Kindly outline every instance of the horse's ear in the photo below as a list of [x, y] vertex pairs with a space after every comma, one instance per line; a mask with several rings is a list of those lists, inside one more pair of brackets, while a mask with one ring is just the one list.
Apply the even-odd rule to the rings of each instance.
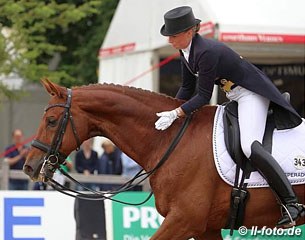
[[49, 94], [53, 96], [58, 96], [60, 98], [62, 97], [62, 93], [61, 92], [62, 88], [58, 85], [54, 83], [52, 83], [48, 78], [45, 78], [41, 79], [41, 82], [44, 87]]

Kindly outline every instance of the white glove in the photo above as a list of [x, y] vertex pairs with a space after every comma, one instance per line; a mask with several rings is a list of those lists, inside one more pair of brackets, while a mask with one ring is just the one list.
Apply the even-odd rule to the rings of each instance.
[[155, 114], [159, 117], [160, 117], [155, 123], [155, 128], [158, 130], [164, 130], [168, 128], [174, 121], [175, 120], [178, 118], [178, 114], [176, 110], [171, 110], [173, 111], [168, 111], [157, 113]]

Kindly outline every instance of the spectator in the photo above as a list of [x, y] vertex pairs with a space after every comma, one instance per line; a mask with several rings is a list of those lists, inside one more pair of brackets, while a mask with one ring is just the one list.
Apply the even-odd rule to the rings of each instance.
[[[98, 169], [98, 173], [101, 174], [121, 175], [122, 173], [122, 169], [121, 152], [110, 140], [106, 140], [102, 143], [102, 147], [104, 151], [104, 152], [99, 160]], [[111, 190], [115, 189], [118, 185], [110, 184], [104, 184], [100, 186], [101, 190]]]
[[[124, 153], [123, 152], [121, 156], [122, 162], [122, 175], [131, 179], [132, 178], [140, 171], [142, 170], [142, 167], [139, 165], [132, 159]], [[142, 189], [142, 187], [138, 185], [130, 189], [129, 191], [141, 191]], [[137, 182], [141, 179], [137, 179], [136, 182]]]
[[[84, 141], [82, 145], [82, 149], [78, 152], [77, 153], [75, 159], [75, 166], [76, 170], [78, 173], [82, 173], [85, 175], [95, 174], [98, 170], [98, 157], [97, 152], [92, 149], [92, 139], [87, 139], [89, 140]], [[95, 189], [96, 188], [96, 184], [92, 183], [88, 183], [83, 185], [87, 186], [86, 187]]]
[[[9, 163], [10, 169], [17, 170], [22, 170], [25, 162], [26, 157], [29, 151], [28, 147], [27, 147], [22, 143], [23, 139], [23, 134], [21, 130], [19, 129], [15, 129], [12, 134], [12, 136], [13, 144], [7, 147], [6, 147], [5, 151], [7, 152], [4, 160]], [[28, 180], [14, 179], [10, 179], [9, 182], [9, 189], [12, 190], [27, 190], [28, 188]]]

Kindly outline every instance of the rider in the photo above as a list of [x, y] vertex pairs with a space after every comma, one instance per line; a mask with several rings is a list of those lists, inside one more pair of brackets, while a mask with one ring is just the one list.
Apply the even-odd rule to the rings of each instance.
[[[299, 125], [303, 121], [299, 115], [288, 102], [284, 99], [279, 91], [265, 74], [234, 51], [222, 43], [216, 41], [203, 38], [198, 33], [200, 26], [200, 20], [195, 18], [191, 8], [187, 6], [183, 6], [171, 10], [164, 14], [164, 19], [165, 23], [160, 30], [161, 34], [168, 37], [168, 41], [174, 48], [179, 50], [182, 63], [182, 76], [183, 80], [182, 84], [175, 98], [186, 100], [181, 106], [173, 110], [157, 113], [158, 119], [155, 124], [155, 128], [159, 130], [165, 130], [179, 117], [192, 114], [196, 110], [210, 102], [214, 85], [215, 84], [219, 85], [226, 93], [227, 98], [238, 102], [238, 113], [240, 128], [241, 146], [244, 153], [267, 181], [280, 200], [283, 211], [282, 217], [277, 224], [279, 226], [290, 226], [295, 224], [295, 220], [304, 215], [305, 211], [304, 206], [299, 203], [290, 183], [285, 174], [275, 159], [263, 148], [262, 143], [265, 128], [268, 109], [270, 102], [273, 106], [276, 127], [281, 130], [293, 128]], [[197, 81], [198, 85], [197, 94], [193, 95], [195, 92]]]

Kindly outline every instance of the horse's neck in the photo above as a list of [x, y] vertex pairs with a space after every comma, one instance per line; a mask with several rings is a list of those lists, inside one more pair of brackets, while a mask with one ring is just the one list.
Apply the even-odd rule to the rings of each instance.
[[89, 129], [88, 136], [102, 135], [112, 140], [119, 148], [142, 166], [146, 171], [155, 166], [156, 162], [160, 157], [157, 150], [164, 152], [173, 136], [172, 130], [167, 130], [166, 133], [155, 130], [154, 123], [157, 119], [156, 112], [163, 110], [170, 110], [177, 105], [177, 102], [162, 96], [143, 91], [128, 88], [112, 87], [105, 87], [99, 86], [100, 90], [85, 90], [80, 100], [81, 101], [80, 108], [87, 113]]

